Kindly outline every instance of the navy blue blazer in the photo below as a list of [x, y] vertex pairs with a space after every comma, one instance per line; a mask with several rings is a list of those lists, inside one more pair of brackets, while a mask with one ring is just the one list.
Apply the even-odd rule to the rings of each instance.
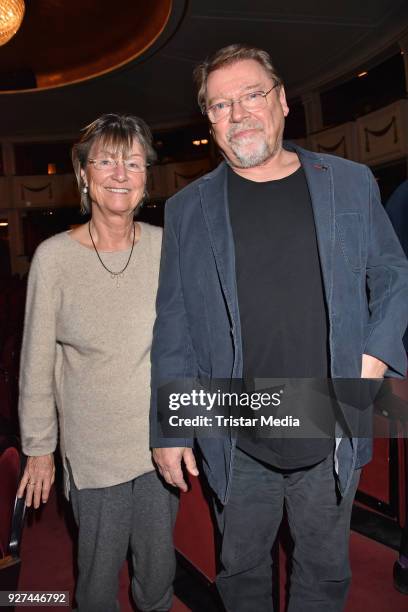
[[[360, 378], [363, 352], [372, 355], [389, 364], [387, 375], [402, 377], [406, 375], [406, 354], [401, 340], [407, 324], [408, 282], [408, 263], [381, 203], [377, 184], [370, 170], [365, 166], [338, 157], [310, 152], [287, 142], [285, 148], [296, 151], [304, 169], [312, 201], [329, 323], [330, 372], [332, 378]], [[224, 161], [212, 172], [200, 178], [169, 199], [166, 206], [162, 256], [152, 350], [151, 447], [193, 446], [193, 439], [163, 438], [157, 425], [157, 389], [163, 381], [185, 378], [241, 378], [243, 365], [242, 344], [235, 272], [234, 245], [227, 203], [227, 168]], [[371, 440], [359, 437], [359, 412], [346, 410], [345, 420], [350, 432], [348, 437], [343, 437], [333, 457], [341, 493], [347, 490], [353, 472], [371, 459]], [[203, 455], [203, 465], [210, 484], [221, 501], [227, 503], [233, 467], [235, 442], [231, 436], [224, 439], [206, 438], [197, 439]]]

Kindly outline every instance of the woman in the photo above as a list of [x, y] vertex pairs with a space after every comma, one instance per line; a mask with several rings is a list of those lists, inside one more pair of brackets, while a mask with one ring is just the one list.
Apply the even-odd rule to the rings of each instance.
[[138, 608], [145, 611], [170, 609], [175, 565], [172, 535], [178, 500], [160, 481], [152, 463], [148, 441], [148, 409], [150, 393], [150, 351], [161, 246], [161, 229], [134, 221], [134, 214], [145, 196], [147, 166], [154, 158], [150, 131], [142, 119], [129, 115], [106, 114], [89, 125], [73, 149], [73, 163], [81, 195], [82, 210], [91, 214], [90, 221], [69, 232], [58, 234], [38, 246], [30, 271], [21, 364], [19, 409], [23, 450], [28, 457], [18, 494], [26, 494], [26, 504], [36, 507], [47, 501], [54, 478], [54, 452], [59, 432], [66, 479], [75, 518], [79, 528], [77, 602], [79, 612], [117, 610], [118, 575], [130, 542], [134, 569], [132, 592]]

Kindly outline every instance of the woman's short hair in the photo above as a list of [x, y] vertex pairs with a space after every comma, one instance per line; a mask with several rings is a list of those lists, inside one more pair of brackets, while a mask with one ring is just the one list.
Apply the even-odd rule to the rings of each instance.
[[214, 71], [221, 68], [239, 61], [251, 59], [256, 61], [262, 66], [275, 82], [281, 85], [282, 81], [272, 63], [271, 58], [268, 52], [264, 50], [244, 44], [232, 44], [219, 50], [196, 67], [193, 74], [197, 90], [198, 103], [202, 111], [205, 112], [206, 106], [207, 82], [209, 74]]
[[139, 117], [129, 114], [106, 113], [82, 129], [82, 135], [79, 141], [72, 146], [72, 161], [81, 198], [81, 211], [88, 214], [91, 209], [89, 193], [83, 193], [85, 184], [81, 176], [81, 170], [85, 169], [91, 148], [95, 142], [100, 141], [102, 145], [106, 145], [114, 154], [121, 153], [125, 156], [129, 153], [135, 140], [143, 147], [147, 166], [153, 163], [157, 157], [152, 145], [152, 134], [146, 123]]

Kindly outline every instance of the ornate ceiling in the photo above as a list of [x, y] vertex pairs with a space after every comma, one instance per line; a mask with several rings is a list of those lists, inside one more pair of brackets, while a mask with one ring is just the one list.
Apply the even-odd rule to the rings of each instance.
[[[235, 42], [248, 42], [267, 49], [285, 81], [289, 98], [321, 88], [354, 74], [362, 68], [368, 68], [379, 59], [397, 51], [399, 42], [408, 32], [408, 2], [404, 0], [374, 0], [358, 3], [353, 0], [251, 0], [120, 0], [26, 0], [27, 13], [20, 31], [10, 42], [0, 49], [0, 138], [48, 138], [77, 135], [79, 128], [103, 112], [126, 111], [141, 115], [156, 129], [199, 121], [191, 75], [195, 64], [221, 46]], [[14, 84], [20, 91], [6, 92]], [[28, 85], [36, 90], [22, 91]]]
[[122, 0], [116, 3], [109, 0], [26, 0], [26, 13], [20, 31], [7, 45], [0, 49], [0, 83], [8, 75], [11, 83], [11, 75], [23, 75], [19, 83], [24, 87], [23, 76], [32, 80], [26, 84], [31, 85], [38, 90], [82, 81], [109, 72], [140, 56], [151, 46], [164, 30], [170, 16], [173, 0], [163, 0], [148, 2], [138, 2], [134, 0]]

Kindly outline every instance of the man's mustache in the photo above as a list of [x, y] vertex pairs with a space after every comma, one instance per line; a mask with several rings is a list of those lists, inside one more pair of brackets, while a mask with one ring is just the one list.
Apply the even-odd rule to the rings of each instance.
[[229, 142], [232, 138], [233, 140], [234, 135], [244, 130], [249, 129], [254, 129], [263, 130], [263, 125], [260, 123], [254, 123], [256, 124], [250, 123], [252, 124], [241, 124], [235, 125], [230, 128], [227, 133], [227, 139]]

